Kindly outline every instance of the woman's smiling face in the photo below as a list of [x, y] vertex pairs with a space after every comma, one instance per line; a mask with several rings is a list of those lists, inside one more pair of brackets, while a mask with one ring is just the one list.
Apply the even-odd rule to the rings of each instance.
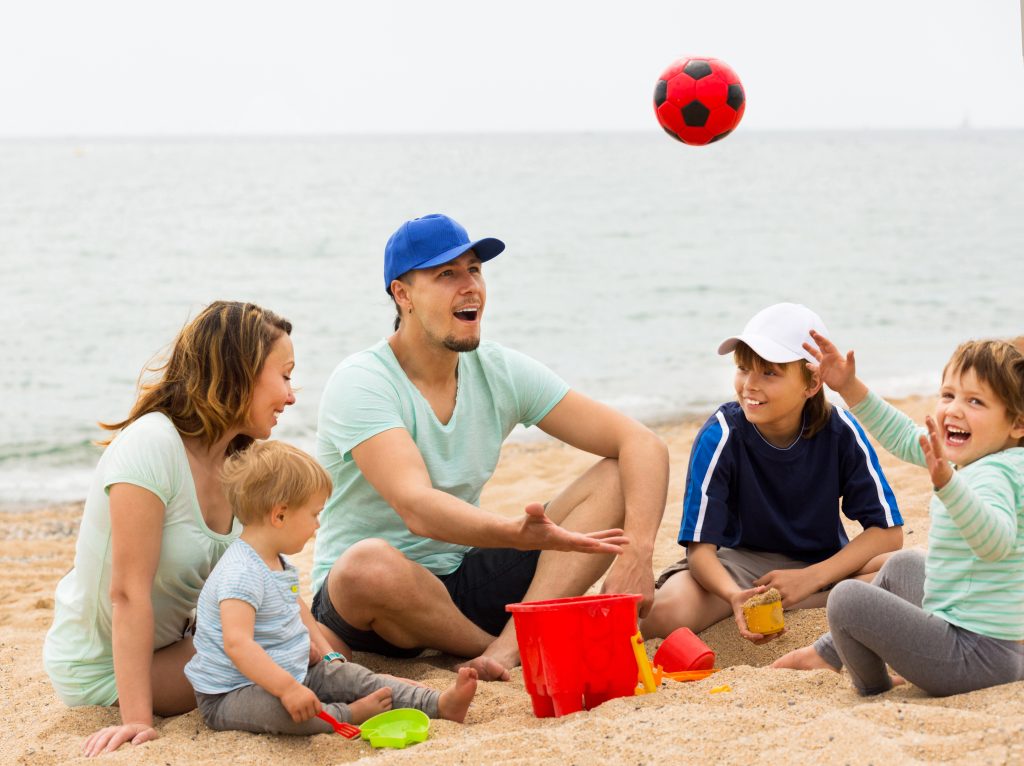
[[295, 397], [291, 384], [291, 376], [294, 365], [293, 343], [287, 334], [283, 334], [274, 342], [256, 382], [244, 432], [255, 439], [267, 439], [285, 407], [295, 403]]

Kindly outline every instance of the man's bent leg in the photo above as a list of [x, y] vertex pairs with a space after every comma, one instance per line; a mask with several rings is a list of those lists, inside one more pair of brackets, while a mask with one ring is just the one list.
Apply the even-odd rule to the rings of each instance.
[[411, 561], [385, 541], [371, 538], [352, 545], [334, 564], [325, 583], [333, 607], [346, 623], [361, 631], [373, 631], [388, 642], [402, 648], [429, 647], [459, 656], [472, 657], [480, 654], [495, 638], [464, 617], [453, 602], [443, 583], [425, 568]]
[[[617, 460], [604, 459], [588, 470], [547, 505], [548, 518], [566, 529], [585, 532], [601, 529], [622, 527], [625, 511]], [[522, 601], [533, 601], [581, 595], [601, 577], [613, 561], [613, 556], [553, 551], [543, 551], [540, 556], [535, 575]], [[506, 669], [519, 665], [519, 652], [513, 621], [509, 619], [501, 633], [476, 659], [466, 664], [477, 669], [482, 678], [492, 677], [495, 663]]]

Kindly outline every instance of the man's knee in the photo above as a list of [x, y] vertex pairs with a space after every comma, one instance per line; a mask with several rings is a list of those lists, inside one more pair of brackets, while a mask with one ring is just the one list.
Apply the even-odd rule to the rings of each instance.
[[351, 545], [334, 564], [328, 576], [331, 599], [337, 609], [347, 602], [374, 603], [386, 601], [391, 592], [402, 587], [404, 570], [410, 562], [402, 553], [384, 540], [377, 538], [368, 538]]

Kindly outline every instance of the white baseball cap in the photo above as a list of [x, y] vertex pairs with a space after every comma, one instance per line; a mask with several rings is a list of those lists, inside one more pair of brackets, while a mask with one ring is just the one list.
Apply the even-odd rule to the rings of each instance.
[[741, 334], [726, 339], [719, 345], [718, 352], [722, 356], [733, 351], [739, 342], [743, 342], [765, 361], [782, 364], [802, 359], [815, 363], [814, 357], [801, 346], [805, 342], [816, 346], [810, 334], [811, 328], [825, 337], [829, 335], [827, 328], [819, 316], [805, 305], [790, 303], [778, 303], [763, 309], [748, 321]]

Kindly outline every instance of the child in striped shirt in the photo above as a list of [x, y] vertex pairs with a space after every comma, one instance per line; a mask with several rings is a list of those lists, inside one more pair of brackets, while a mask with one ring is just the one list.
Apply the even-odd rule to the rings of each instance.
[[331, 479], [313, 457], [289, 445], [272, 441], [257, 443], [227, 460], [223, 474], [224, 492], [245, 529], [219, 560], [203, 588], [198, 601], [194, 656], [184, 669], [194, 689], [202, 719], [213, 729], [292, 734], [331, 733], [333, 728], [315, 715], [324, 710], [338, 720], [358, 724], [395, 706], [416, 708], [435, 718], [463, 721], [476, 690], [476, 670], [461, 668], [456, 682], [443, 692], [372, 672], [349, 661], [328, 642], [299, 593], [298, 572], [281, 554], [298, 554], [319, 526], [318, 515], [331, 491]]
[[842, 396], [861, 423], [896, 457], [928, 468], [935, 491], [930, 504], [931, 524], [927, 554], [911, 550], [892, 555], [872, 584], [840, 582], [829, 597], [827, 608], [830, 631], [812, 645], [789, 653], [776, 662], [774, 667], [802, 669], [846, 667], [858, 692], [865, 695], [886, 691], [893, 685], [885, 664], [931, 695], [946, 696], [1024, 679], [1024, 354], [1013, 344], [1002, 341], [970, 341], [959, 346], [945, 367], [936, 410], [923, 429], [874, 394], [856, 377], [853, 351], [843, 356], [827, 338], [812, 332], [817, 348], [805, 347], [816, 357], [821, 378]]

